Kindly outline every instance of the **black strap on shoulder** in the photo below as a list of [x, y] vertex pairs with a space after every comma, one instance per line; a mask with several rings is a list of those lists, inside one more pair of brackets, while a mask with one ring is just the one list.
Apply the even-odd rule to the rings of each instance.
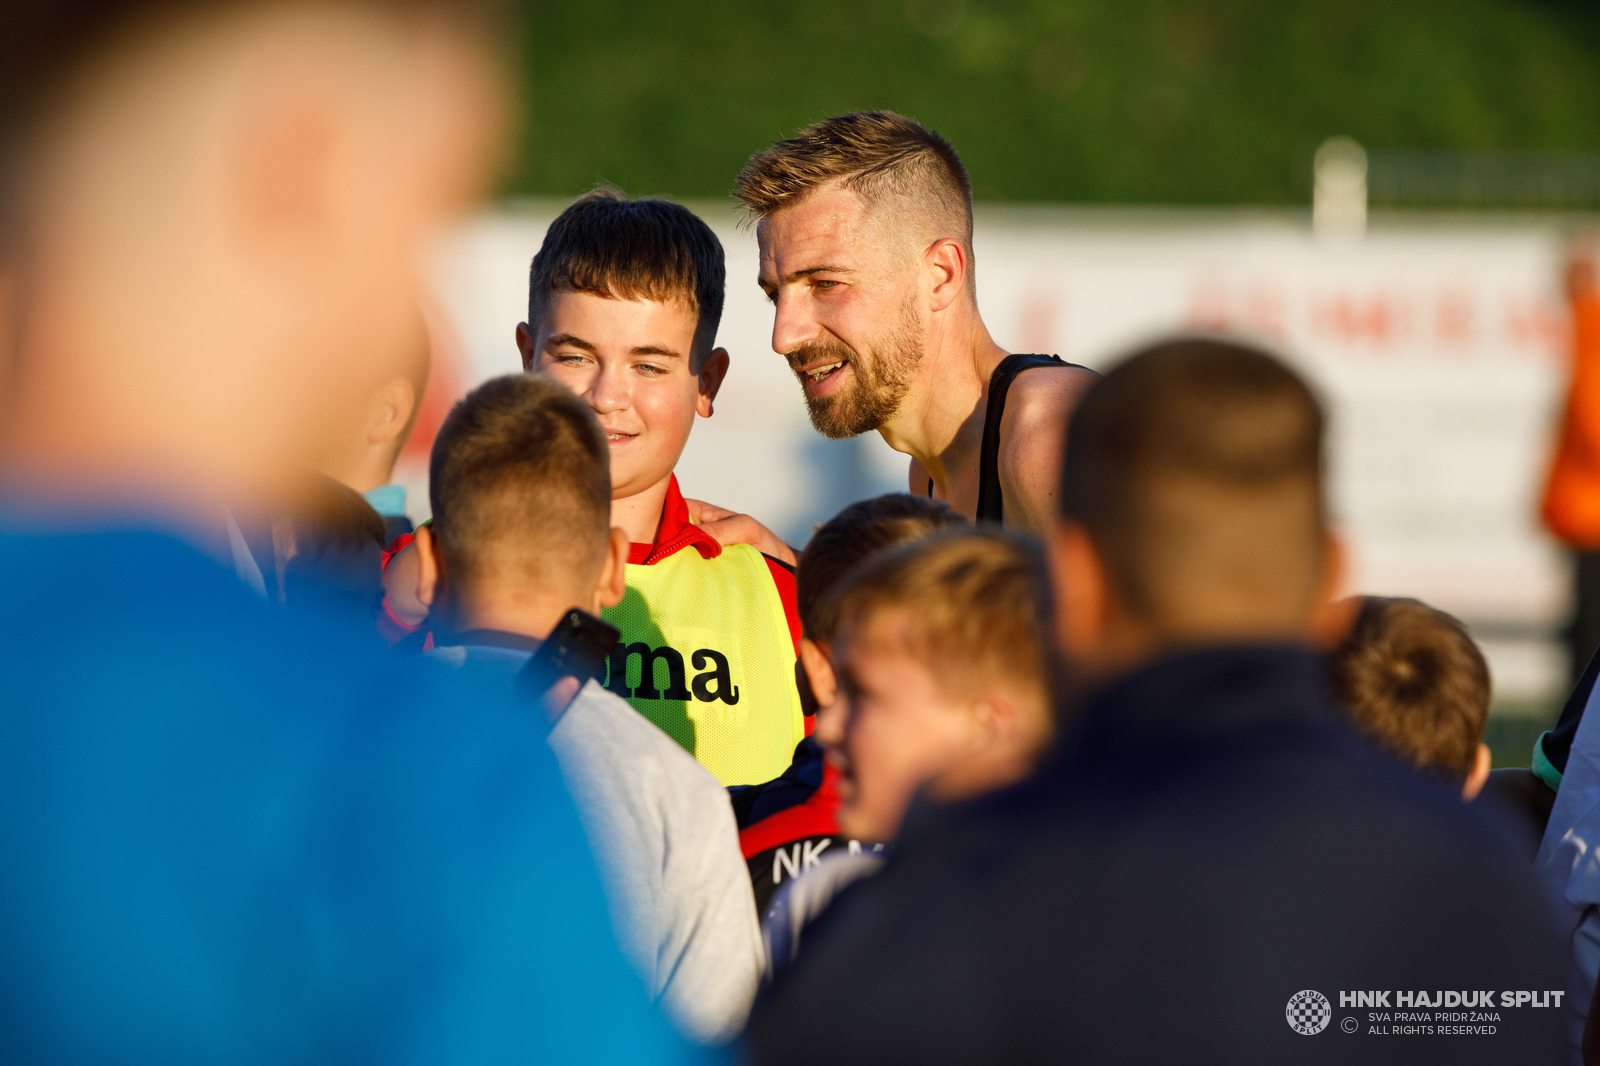
[[1003, 522], [1004, 508], [998, 470], [998, 458], [1000, 430], [1007, 394], [1014, 379], [1023, 371], [1044, 367], [1088, 369], [1060, 359], [1057, 355], [1032, 354], [1010, 354], [995, 368], [990, 381], [980, 453], [979, 488], [976, 519], [982, 521]]

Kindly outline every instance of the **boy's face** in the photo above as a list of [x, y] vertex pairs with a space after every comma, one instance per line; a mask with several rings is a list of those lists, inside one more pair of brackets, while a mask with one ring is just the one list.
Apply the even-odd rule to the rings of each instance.
[[714, 351], [699, 374], [691, 366], [691, 352], [699, 314], [677, 303], [606, 298], [588, 293], [556, 292], [549, 298], [543, 318], [532, 330], [527, 323], [517, 329], [525, 370], [546, 373], [588, 402], [607, 434], [610, 450], [613, 499], [626, 499], [661, 483], [671, 474], [685, 446], [696, 415], [709, 418], [727, 353]]
[[875, 842], [893, 841], [908, 807], [918, 790], [956, 767], [983, 745], [967, 700], [951, 700], [925, 665], [902, 649], [893, 632], [898, 623], [893, 613], [870, 622], [864, 632], [846, 633], [834, 649], [842, 700], [847, 708], [841, 741], [829, 754], [841, 772], [839, 826], [849, 837]]

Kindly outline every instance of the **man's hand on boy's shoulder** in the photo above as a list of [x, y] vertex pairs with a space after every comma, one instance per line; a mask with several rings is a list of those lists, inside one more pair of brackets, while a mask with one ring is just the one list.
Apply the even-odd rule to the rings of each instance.
[[798, 554], [773, 532], [751, 516], [734, 512], [703, 501], [686, 499], [690, 521], [708, 533], [722, 545], [749, 544], [763, 553], [792, 567], [798, 564]]

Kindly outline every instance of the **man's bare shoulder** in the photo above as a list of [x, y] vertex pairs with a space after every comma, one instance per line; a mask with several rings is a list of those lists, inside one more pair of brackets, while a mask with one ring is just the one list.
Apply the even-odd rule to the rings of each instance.
[[1009, 422], [1015, 415], [1024, 418], [1047, 417], [1052, 414], [1069, 414], [1086, 392], [1101, 378], [1094, 370], [1076, 366], [1058, 367], [1043, 366], [1026, 369], [1015, 378], [1007, 394], [1004, 422]]
[[1025, 371], [1016, 378], [1008, 392], [1000, 429], [999, 473], [1008, 524], [1043, 533], [1055, 513], [1060, 466], [1069, 420], [1078, 403], [1100, 376], [1091, 370], [1075, 367], [1065, 368], [1041, 367]]

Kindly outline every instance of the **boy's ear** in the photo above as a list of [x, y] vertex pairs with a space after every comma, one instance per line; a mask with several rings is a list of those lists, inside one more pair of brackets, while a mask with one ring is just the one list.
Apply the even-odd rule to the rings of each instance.
[[1058, 648], [1071, 659], [1079, 658], [1102, 641], [1109, 612], [1109, 580], [1101, 560], [1086, 530], [1076, 523], [1058, 522], [1051, 534], [1047, 546], [1055, 603], [1055, 638]]
[[374, 445], [392, 442], [404, 431], [410, 419], [416, 400], [411, 382], [404, 377], [394, 379], [384, 386], [376, 396], [368, 429], [368, 442]]
[[1474, 765], [1464, 783], [1462, 793], [1463, 802], [1471, 802], [1478, 796], [1488, 779], [1492, 766], [1492, 752], [1488, 745], [1480, 742], [1477, 748]]
[[440, 546], [431, 526], [423, 525], [416, 530], [414, 543], [417, 561], [417, 579], [416, 598], [424, 605], [432, 609], [443, 590], [443, 569], [439, 555]]
[[533, 331], [527, 322], [522, 322], [517, 325], [515, 332], [516, 344], [521, 356], [522, 365], [524, 372], [532, 372], [535, 368], [537, 356]]
[[1324, 600], [1315, 608], [1311, 621], [1311, 634], [1313, 645], [1322, 650], [1336, 650], [1348, 636], [1366, 601], [1366, 597], [1358, 595], [1330, 601]]
[[971, 708], [974, 722], [978, 733], [984, 740], [987, 747], [1007, 739], [1014, 730], [1016, 719], [1015, 709], [1009, 702], [994, 696], [986, 696], [974, 701]]
[[1159, 646], [1160, 631], [1147, 620], [1129, 611], [1100, 550], [1084, 526], [1076, 522], [1057, 520], [1046, 545], [1055, 604], [1055, 642], [1067, 662], [1091, 675], [1123, 670], [1147, 657]]
[[713, 402], [729, 368], [730, 358], [726, 349], [718, 347], [710, 353], [698, 374], [699, 393], [696, 409], [700, 417], [711, 417], [713, 413]]
[[818, 705], [824, 707], [832, 704], [837, 696], [837, 680], [826, 652], [810, 638], [802, 637], [799, 649], [799, 658], [803, 667], [813, 695]]
[[595, 592], [595, 614], [601, 608], [612, 607], [621, 602], [626, 593], [626, 567], [630, 545], [627, 533], [620, 528], [610, 528], [606, 557]]
[[1363, 603], [1363, 597], [1337, 598], [1344, 584], [1347, 565], [1347, 558], [1342, 541], [1332, 532], [1324, 533], [1323, 569], [1309, 621], [1310, 634], [1314, 643], [1325, 649], [1336, 648], [1348, 634], [1350, 626], [1354, 623]]

